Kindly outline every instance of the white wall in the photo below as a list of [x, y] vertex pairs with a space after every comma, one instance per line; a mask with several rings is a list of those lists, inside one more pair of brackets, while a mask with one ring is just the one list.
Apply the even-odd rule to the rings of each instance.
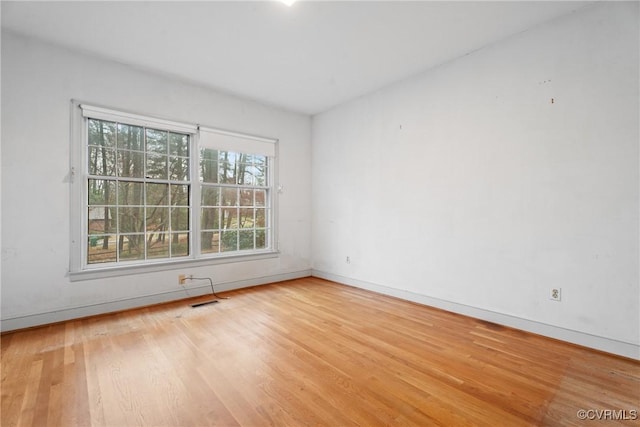
[[[312, 238], [314, 274], [633, 357], [640, 358], [639, 223], [639, 79], [638, 2], [604, 3], [546, 24], [312, 118], [312, 157], [313, 209]], [[562, 287], [562, 302], [549, 301], [551, 287]]]
[[[215, 92], [211, 90], [107, 61], [75, 53], [30, 39], [4, 33], [2, 39], [2, 328], [7, 330], [139, 305], [184, 297], [186, 293], [178, 286], [177, 275], [181, 273], [212, 277], [220, 290], [310, 275], [310, 118]], [[211, 126], [280, 139], [280, 179], [286, 190], [279, 197], [279, 237], [281, 254], [279, 258], [203, 267], [184, 267], [170, 271], [74, 282], [69, 281], [70, 191], [68, 180], [70, 149], [70, 102], [72, 98], [91, 103], [174, 120]], [[207, 292], [207, 288], [193, 285], [192, 294]]]

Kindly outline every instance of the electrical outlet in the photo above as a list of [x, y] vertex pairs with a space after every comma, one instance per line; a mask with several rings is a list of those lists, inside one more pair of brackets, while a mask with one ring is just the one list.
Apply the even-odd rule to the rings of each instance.
[[551, 288], [549, 296], [549, 299], [553, 301], [561, 301], [561, 288]]
[[184, 285], [186, 281], [187, 277], [186, 275], [182, 274], [181, 273], [178, 277], [178, 280], [180, 285]]

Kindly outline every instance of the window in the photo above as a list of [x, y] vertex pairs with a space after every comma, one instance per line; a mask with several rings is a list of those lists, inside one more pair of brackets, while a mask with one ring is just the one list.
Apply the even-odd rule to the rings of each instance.
[[253, 155], [236, 152], [222, 151], [203, 147], [200, 154], [201, 186], [201, 253], [213, 253], [241, 251], [267, 248], [270, 231], [269, 223], [270, 211], [268, 203], [268, 159], [263, 155]]
[[87, 189], [88, 222], [87, 227], [87, 264], [113, 263], [137, 260], [162, 259], [188, 256], [191, 231], [190, 222], [190, 190], [189, 155], [190, 135], [119, 122], [88, 118], [87, 125], [88, 158]]
[[74, 147], [81, 164], [74, 167], [76, 172], [82, 169], [82, 180], [74, 179], [74, 206], [82, 212], [75, 216], [72, 240], [72, 272], [92, 271], [125, 267], [252, 255], [273, 252], [273, 182], [275, 159], [275, 141], [266, 139], [124, 113], [81, 104], [82, 124], [79, 134], [83, 147]]

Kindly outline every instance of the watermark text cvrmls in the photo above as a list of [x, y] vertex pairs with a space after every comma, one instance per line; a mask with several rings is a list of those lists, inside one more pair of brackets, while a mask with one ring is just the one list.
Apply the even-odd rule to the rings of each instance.
[[634, 409], [626, 410], [628, 409], [579, 409], [577, 412], [577, 417], [581, 420], [585, 420], [610, 421], [614, 420], [618, 421], [631, 420], [635, 420], [639, 419], [638, 410]]

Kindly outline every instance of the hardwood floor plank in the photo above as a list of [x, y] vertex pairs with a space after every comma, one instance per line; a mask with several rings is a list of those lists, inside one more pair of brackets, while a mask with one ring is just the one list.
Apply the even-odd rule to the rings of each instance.
[[[436, 309], [315, 278], [307, 278], [224, 293], [229, 299], [191, 309], [190, 304], [204, 297], [3, 334], [1, 354], [2, 381], [1, 422], [2, 426], [299, 426], [303, 425], [484, 426], [548, 426], [597, 425], [597, 420], [579, 420], [578, 409], [640, 411], [640, 362], [634, 361]], [[639, 419], [612, 419], [606, 425], [640, 425]]]

